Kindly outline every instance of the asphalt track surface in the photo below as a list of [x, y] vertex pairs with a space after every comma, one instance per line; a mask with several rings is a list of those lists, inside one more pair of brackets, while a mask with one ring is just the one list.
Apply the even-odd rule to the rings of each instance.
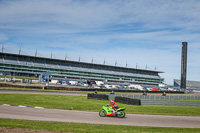
[[[126, 114], [126, 118], [106, 117], [99, 117], [99, 116], [98, 112], [78, 111], [67, 110], [53, 109], [27, 108], [29, 107], [11, 106], [6, 105], [2, 106], [1, 104], [0, 109], [0, 118], [16, 119], [29, 120], [44, 121], [65, 122], [81, 123], [94, 124], [99, 124], [120, 125], [140, 126], [159, 127], [174, 127], [195, 128], [200, 128], [200, 117], [198, 116], [173, 116], [157, 115], [153, 115], [131, 114]], [[5, 93], [5, 91], [0, 90], [0, 93]], [[30, 93], [28, 94], [36, 94], [34, 93], [28, 92]], [[23, 92], [22, 90], [21, 93]], [[51, 93], [52, 94], [55, 92]], [[70, 95], [72, 94], [71, 92]]]

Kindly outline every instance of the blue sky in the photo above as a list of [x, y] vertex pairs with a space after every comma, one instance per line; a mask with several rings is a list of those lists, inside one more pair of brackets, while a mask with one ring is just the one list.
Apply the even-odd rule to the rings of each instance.
[[92, 58], [96, 64], [103, 64], [105, 59], [107, 65], [114, 65], [116, 61], [118, 66], [127, 66], [133, 68], [137, 67], [141, 69], [147, 69], [152, 70], [156, 69], [165, 73], [160, 74], [167, 84], [173, 84], [173, 79], [180, 79], [181, 65], [181, 48], [184, 41], [188, 42], [188, 59], [187, 80], [200, 81], [200, 26], [200, 0], [110, 0], [24, 0], [0, 0], [0, 47], [4, 46], [4, 52], [14, 53], [18, 53], [21, 46], [21, 54], [30, 55], [34, 55], [37, 49], [38, 56], [49, 57], [53, 54], [53, 58], [65, 59], [66, 54], [68, 59], [78, 61], [80, 56], [82, 62], [91, 62]]

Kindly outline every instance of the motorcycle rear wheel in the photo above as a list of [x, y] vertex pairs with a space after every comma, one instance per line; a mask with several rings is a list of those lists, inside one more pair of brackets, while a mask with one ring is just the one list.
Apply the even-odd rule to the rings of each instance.
[[119, 115], [118, 113], [117, 116], [119, 118], [124, 118], [125, 116], [125, 112], [124, 111], [120, 111]]
[[106, 115], [106, 111], [105, 110], [101, 110], [99, 113], [100, 118], [101, 117], [105, 117]]

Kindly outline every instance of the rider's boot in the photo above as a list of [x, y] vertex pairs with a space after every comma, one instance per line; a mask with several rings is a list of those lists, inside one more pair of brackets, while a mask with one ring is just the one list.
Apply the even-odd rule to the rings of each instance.
[[115, 110], [113, 110], [113, 114], [116, 115], [117, 111]]
[[115, 110], [113, 110], [113, 114], [115, 115]]

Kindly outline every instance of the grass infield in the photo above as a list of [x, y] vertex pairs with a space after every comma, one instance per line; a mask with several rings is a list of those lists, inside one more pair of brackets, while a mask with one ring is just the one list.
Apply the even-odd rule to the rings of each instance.
[[[60, 95], [52, 95], [32, 94], [0, 94], [0, 104], [9, 104], [16, 105], [31, 106], [35, 106], [47, 108], [58, 109], [74, 110], [93, 111], [100, 111], [102, 106], [110, 103], [109, 102], [108, 100], [99, 100], [89, 99], [88, 100], [86, 96], [80, 96]], [[164, 115], [173, 115], [192, 116], [200, 116], [200, 107], [193, 107], [163, 106], [142, 106], [130, 105], [118, 103], [119, 107], [126, 107], [125, 113], [143, 114]]]
[[151, 132], [160, 133], [175, 133], [173, 132], [180, 133], [198, 133], [200, 132], [200, 128], [184, 128], [158, 127], [148, 127], [132, 126], [110, 125], [106, 125], [86, 124], [75, 123], [55, 122], [50, 122], [36, 121], [20, 120], [4, 119], [0, 119], [0, 127], [12, 128], [16, 128], [35, 129], [43, 130], [45, 129], [51, 131], [69, 132], [82, 133], [153, 133]]

